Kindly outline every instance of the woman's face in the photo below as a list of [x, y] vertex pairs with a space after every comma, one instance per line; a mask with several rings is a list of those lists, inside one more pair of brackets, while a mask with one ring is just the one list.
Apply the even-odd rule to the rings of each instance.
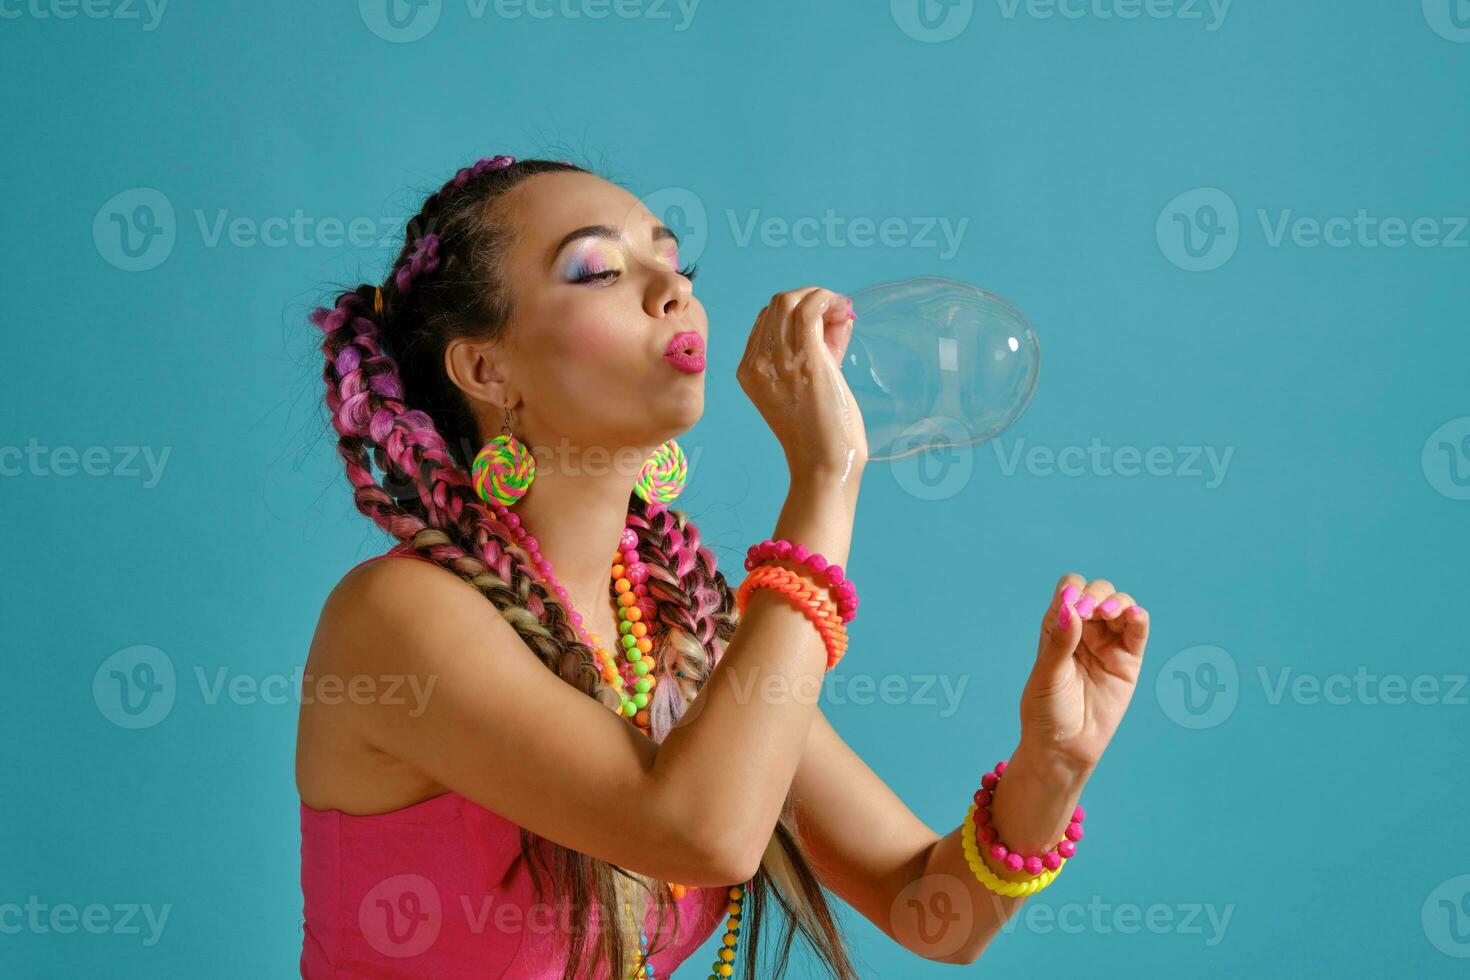
[[[524, 443], [553, 451], [553, 465], [608, 465], [607, 457], [560, 456], [563, 448], [573, 453], [599, 448], [614, 454], [626, 447], [652, 447], [689, 429], [703, 412], [705, 374], [701, 365], [707, 333], [706, 315], [680, 265], [677, 239], [632, 194], [595, 176], [581, 173], [552, 173], [531, 177], [516, 186], [500, 201], [497, 218], [510, 224], [510, 246], [502, 269], [513, 298], [513, 316], [502, 345], [486, 349], [488, 376], [500, 381], [480, 389], [490, 403], [480, 414], [486, 439], [500, 433], [504, 415], [498, 404], [511, 406], [513, 431]], [[668, 359], [665, 352], [680, 334], [694, 335], [675, 345], [699, 356]], [[639, 454], [628, 476], [635, 476], [643, 455]]]

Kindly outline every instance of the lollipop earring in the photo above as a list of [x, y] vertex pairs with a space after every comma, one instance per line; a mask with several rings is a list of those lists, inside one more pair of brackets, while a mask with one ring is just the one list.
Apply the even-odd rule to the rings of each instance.
[[647, 503], [666, 504], [672, 502], [683, 489], [687, 475], [687, 462], [682, 450], [674, 439], [669, 439], [651, 454], [642, 467], [633, 491]]
[[471, 468], [473, 485], [478, 496], [488, 504], [495, 502], [509, 508], [525, 495], [535, 477], [535, 459], [531, 452], [509, 430], [510, 414], [507, 408], [501, 434], [486, 444], [475, 457]]

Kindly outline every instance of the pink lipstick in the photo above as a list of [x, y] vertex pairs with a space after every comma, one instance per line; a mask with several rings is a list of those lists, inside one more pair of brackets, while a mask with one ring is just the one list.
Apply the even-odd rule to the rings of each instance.
[[665, 351], [663, 357], [672, 366], [678, 370], [688, 373], [697, 373], [705, 370], [705, 346], [703, 338], [697, 333], [692, 331], [684, 331], [672, 338]]

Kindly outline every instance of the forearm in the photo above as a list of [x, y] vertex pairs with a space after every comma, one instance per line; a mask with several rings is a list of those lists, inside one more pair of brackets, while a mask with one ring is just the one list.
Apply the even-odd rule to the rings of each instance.
[[[671, 800], [686, 800], [703, 832], [729, 843], [745, 866], [757, 863], [792, 782], [813, 720], [826, 670], [826, 649], [819, 631], [786, 597], [764, 588], [755, 590], [725, 653], [682, 720], [666, 737], [655, 758], [656, 782]], [[859, 472], [846, 485], [834, 478], [816, 475], [795, 479], [772, 536], [802, 543], [838, 565], [848, 561]], [[802, 566], [789, 562], [776, 562], [797, 571]]]
[[[924, 957], [950, 963], [969, 963], [975, 961], [1026, 899], [999, 896], [980, 883], [969, 867], [962, 847], [960, 826], [934, 844], [918, 877], [909, 887], [910, 900], [895, 908], [894, 935], [903, 945]], [[1041, 854], [1061, 840], [1090, 774], [1055, 761], [1045, 753], [1024, 743], [1018, 747], [996, 787], [990, 807], [994, 825], [1007, 847], [1028, 854]], [[979, 849], [986, 866], [1003, 880], [1026, 881], [1025, 873], [1014, 873], [990, 858], [983, 843]], [[956, 802], [956, 809], [962, 818], [972, 793], [979, 787], [979, 778]]]

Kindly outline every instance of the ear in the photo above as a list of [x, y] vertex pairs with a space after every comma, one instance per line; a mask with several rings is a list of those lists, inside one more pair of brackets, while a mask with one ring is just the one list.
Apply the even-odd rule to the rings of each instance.
[[505, 353], [500, 346], [483, 340], [479, 341], [468, 338], [457, 338], [448, 344], [445, 351], [445, 370], [451, 382], [461, 389], [472, 403], [506, 406], [514, 411], [517, 394], [512, 390]]

